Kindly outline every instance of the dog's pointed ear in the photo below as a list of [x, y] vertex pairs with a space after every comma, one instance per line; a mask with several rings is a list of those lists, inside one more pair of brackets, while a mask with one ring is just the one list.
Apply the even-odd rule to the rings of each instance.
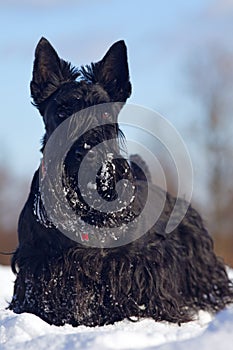
[[125, 102], [131, 93], [131, 84], [129, 80], [129, 73], [127, 57], [127, 49], [123, 39], [113, 44], [103, 58], [103, 59], [96, 64], [97, 78], [98, 83], [102, 85], [108, 93], [112, 100], [116, 102]]
[[35, 52], [35, 57], [33, 69], [33, 73], [32, 80], [30, 85], [31, 93], [34, 103], [39, 109], [41, 113], [43, 113], [41, 110], [41, 103], [60, 87], [60, 85], [65, 82], [75, 80], [78, 75], [77, 71], [71, 67], [70, 63], [60, 59], [57, 53], [48, 40], [42, 37], [37, 45]]

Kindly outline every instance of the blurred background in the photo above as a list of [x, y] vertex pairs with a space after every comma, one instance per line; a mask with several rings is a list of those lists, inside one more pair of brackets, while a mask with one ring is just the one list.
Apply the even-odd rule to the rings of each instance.
[[[109, 0], [0, 0], [0, 67], [1, 73], [0, 96], [1, 105], [0, 150], [0, 252], [12, 252], [17, 244], [17, 220], [28, 193], [32, 176], [40, 161], [40, 141], [43, 135], [43, 125], [40, 115], [31, 104], [29, 87], [35, 47], [41, 36], [45, 36], [53, 45], [61, 57], [70, 61], [77, 66], [100, 60], [113, 42], [124, 38], [128, 48], [129, 63], [133, 92], [129, 102], [141, 105], [157, 111], [167, 118], [179, 132], [186, 144], [191, 156], [194, 172], [193, 205], [201, 212], [214, 240], [217, 254], [222, 256], [227, 264], [233, 266], [233, 0], [185, 0], [163, 1], [145, 0], [141, 1]], [[9, 264], [10, 256], [0, 254], [0, 264]], [[174, 189], [173, 176], [167, 178], [170, 191]]]

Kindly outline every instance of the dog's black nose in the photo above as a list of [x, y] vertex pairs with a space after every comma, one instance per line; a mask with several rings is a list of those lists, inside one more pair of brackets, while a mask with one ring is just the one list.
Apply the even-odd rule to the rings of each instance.
[[88, 150], [83, 147], [77, 147], [75, 151], [75, 156], [77, 160], [81, 161], [84, 157], [85, 156], [86, 156], [88, 161], [96, 161], [97, 157], [97, 152], [91, 149], [88, 149]]

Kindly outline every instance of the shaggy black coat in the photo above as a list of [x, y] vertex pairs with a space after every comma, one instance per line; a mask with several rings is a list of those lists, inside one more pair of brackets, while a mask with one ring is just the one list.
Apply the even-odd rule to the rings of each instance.
[[[200, 309], [216, 313], [233, 301], [233, 287], [229, 280], [222, 260], [216, 257], [213, 248], [213, 242], [199, 215], [190, 205], [185, 216], [176, 229], [170, 233], [165, 233], [165, 228], [176, 199], [167, 194], [165, 207], [156, 225], [141, 237], [126, 245], [113, 248], [99, 248], [87, 247], [68, 238], [51, 223], [38, 219], [35, 203], [40, 191], [38, 169], [33, 179], [28, 199], [20, 215], [18, 229], [19, 243], [12, 260], [12, 268], [16, 276], [14, 295], [9, 308], [17, 313], [27, 312], [35, 314], [50, 324], [61, 325], [68, 323], [74, 326], [84, 325], [91, 326], [110, 324], [125, 318], [136, 320], [143, 317], [148, 317], [158, 321], [164, 320], [176, 323], [190, 321]], [[114, 44], [101, 61], [84, 68], [76, 69], [58, 57], [57, 53], [46, 39], [42, 38], [36, 49], [31, 90], [33, 101], [43, 117], [46, 131], [43, 141], [42, 153], [52, 133], [63, 120], [84, 108], [106, 102], [125, 102], [131, 92], [125, 43], [121, 41]], [[146, 199], [147, 181], [142, 170], [135, 165], [126, 161], [116, 165], [118, 176], [127, 168], [129, 176], [135, 182], [136, 194], [130, 210], [134, 215], [143, 206]], [[74, 209], [85, 220], [89, 221], [88, 210], [84, 214], [78, 200]], [[115, 133], [119, 139], [122, 137], [116, 122], [113, 128], [107, 129], [110, 134]], [[69, 159], [72, 155], [72, 150], [65, 161], [66, 176], [69, 180]], [[68, 181], [63, 184], [78, 192], [75, 182]], [[137, 179], [144, 180], [144, 185], [137, 186]], [[110, 197], [114, 199], [113, 186], [109, 190]], [[154, 186], [154, 191], [162, 191]], [[93, 214], [96, 223], [98, 218]], [[142, 165], [146, 174], [146, 166]]]

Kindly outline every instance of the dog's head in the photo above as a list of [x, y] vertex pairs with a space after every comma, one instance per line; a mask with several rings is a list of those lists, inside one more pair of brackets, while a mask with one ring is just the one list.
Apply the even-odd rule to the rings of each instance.
[[[123, 136], [118, 126], [118, 112], [131, 93], [126, 47], [123, 41], [119, 41], [112, 45], [101, 61], [79, 69], [72, 67], [71, 64], [61, 59], [48, 41], [42, 37], [36, 48], [33, 75], [31, 83], [31, 94], [35, 105], [43, 117], [46, 131], [43, 141], [42, 153], [54, 131], [65, 121], [74, 116], [78, 118], [74, 128], [82, 129], [80, 136], [76, 138], [67, 153], [64, 163], [63, 183], [67, 197], [72, 207], [84, 220], [91, 221], [95, 224], [103, 223], [111, 225], [112, 220], [108, 220], [110, 216], [105, 212], [101, 214], [86, 203], [85, 198], [90, 197], [93, 190], [97, 191], [101, 198], [108, 202], [115, 201], [118, 196], [116, 186], [121, 179], [132, 180], [132, 175], [129, 164], [120, 154], [120, 141]], [[97, 173], [94, 181], [88, 181], [89, 169], [97, 165]], [[83, 189], [78, 180], [80, 173], [80, 166], [85, 158], [85, 165], [82, 169], [82, 179], [85, 179]], [[124, 207], [123, 203], [117, 207], [120, 216]], [[105, 146], [96, 147], [101, 144]]]
[[101, 61], [79, 69], [72, 67], [69, 63], [60, 58], [49, 42], [43, 37], [38, 44], [35, 53], [35, 58], [33, 72], [33, 77], [31, 83], [31, 95], [35, 105], [39, 110], [44, 120], [46, 132], [44, 144], [58, 125], [65, 119], [77, 112], [88, 107], [104, 103], [115, 102], [125, 102], [131, 93], [131, 85], [129, 79], [129, 72], [128, 68], [126, 47], [124, 41], [119, 41], [112, 45]]

